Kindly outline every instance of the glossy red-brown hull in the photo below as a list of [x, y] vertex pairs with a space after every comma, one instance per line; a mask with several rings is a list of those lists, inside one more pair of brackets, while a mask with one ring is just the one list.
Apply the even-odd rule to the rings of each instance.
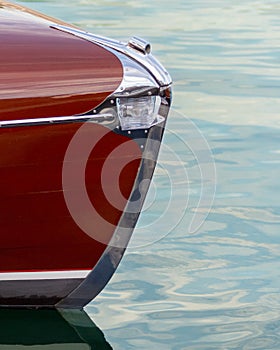
[[[0, 164], [0, 192], [1, 196], [0, 209], [1, 238], [0, 255], [0, 272], [50, 270], [91, 269], [101, 256], [121, 215], [121, 210], [125, 203], [121, 204], [120, 211], [112, 208], [103, 194], [100, 184], [103, 163], [113, 149], [125, 141], [125, 137], [118, 135], [111, 131], [104, 137], [104, 128], [98, 124], [93, 127], [83, 136], [97, 140], [101, 139], [89, 158], [85, 173], [87, 189], [97, 211], [101, 213], [106, 207], [110, 212], [110, 222], [106, 228], [106, 219], [102, 231], [105, 239], [100, 242], [91, 238], [81, 230], [72, 218], [65, 202], [62, 183], [62, 168], [67, 147], [81, 125], [80, 123], [7, 128], [0, 129], [0, 147], [1, 151]], [[24, 8], [4, 2], [0, 2], [2, 6], [0, 13], [0, 40], [1, 44], [0, 67], [1, 92], [0, 97], [0, 121], [66, 116], [83, 113], [93, 109], [117, 88], [122, 79], [122, 66], [119, 60], [110, 52], [99, 46], [58, 31], [51, 27], [52, 23]], [[134, 182], [138, 166], [137, 161], [134, 166], [127, 168], [126, 180], [120, 186], [128, 198]], [[135, 148], [127, 151], [132, 161], [135, 156], [139, 158], [139, 148], [135, 143]], [[79, 160], [75, 158], [76, 166], [80, 167]]]
[[61, 116], [65, 116], [84, 113], [98, 105], [119, 86], [123, 75], [121, 62], [112, 53], [99, 46], [76, 37], [59, 31], [51, 27], [51, 23], [30, 14], [26, 11], [19, 11], [12, 7], [5, 7], [0, 9], [0, 41], [1, 45], [0, 64], [0, 82], [1, 86], [0, 105], [0, 120]]
[[[120, 198], [117, 204], [117, 208], [111, 204], [104, 193], [104, 188], [112, 192], [117, 183], [111, 179], [102, 178], [102, 169], [105, 161], [111, 163], [112, 167], [118, 167], [118, 163], [125, 159], [128, 165], [124, 169], [118, 183], [121, 191], [126, 199], [130, 195], [138, 169], [141, 153], [139, 146], [135, 143], [127, 142], [129, 139], [106, 129], [102, 126], [90, 124], [88, 129], [83, 132], [82, 137], [99, 141], [90, 154], [85, 171], [86, 186], [92, 205], [92, 209], [97, 211], [103, 219], [101, 228], [96, 222], [95, 232], [90, 232], [91, 237], [80, 229], [69, 212], [64, 196], [64, 191], [72, 191], [75, 197], [75, 188], [63, 188], [62, 179], [62, 171], [65, 154], [71, 140], [81, 125], [77, 124], [22, 127], [10, 129], [0, 129], [0, 149], [5, 150], [0, 159], [0, 191], [1, 195], [0, 210], [1, 243], [0, 250], [0, 272], [23, 271], [90, 269], [96, 264], [110, 239], [119, 220], [126, 203]], [[112, 159], [111, 152], [127, 141], [126, 152]], [[79, 168], [84, 160], [73, 158], [73, 167]], [[102, 237], [99, 241], [93, 238], [99, 237], [102, 232]]]
[[[34, 13], [26, 8], [0, 0], [0, 41], [1, 45], [0, 66], [0, 121], [24, 121], [24, 126], [0, 128], [0, 221], [1, 233], [0, 256], [0, 305], [54, 305], [76, 288], [99, 261], [115, 231], [135, 181], [141, 157], [141, 152], [138, 144], [129, 142], [124, 153], [111, 155], [112, 151], [130, 139], [98, 124], [91, 124], [80, 133], [81, 123], [71, 123], [28, 126], [25, 120], [76, 115], [90, 111], [104, 101], [121, 83], [123, 76], [122, 64], [114, 54], [97, 45], [54, 29], [51, 24], [60, 22]], [[71, 213], [65, 199], [65, 192], [76, 201], [75, 182], [63, 184], [63, 167], [70, 142], [77, 133], [85, 140], [95, 145], [85, 161], [82, 148], [70, 160], [74, 172], [83, 166], [85, 186], [93, 210], [101, 219], [94, 224], [89, 232], [85, 232]], [[117, 181], [123, 197], [118, 201], [116, 206], [112, 205], [104, 193], [104, 185], [108, 191], [117, 183], [101, 175], [104, 163], [110, 161], [113, 168], [125, 159], [128, 164]], [[85, 209], [81, 202], [79, 210], [82, 214]], [[95, 220], [87, 214], [86, 221]]]
[[[127, 81], [124, 77], [124, 61], [133, 60], [133, 68], [127, 65], [141, 79], [150, 71], [128, 55], [125, 60], [113, 49], [55, 28], [60, 22], [35, 13], [18, 5], [13, 5], [0, 0], [0, 199], [0, 306], [32, 306], [83, 307], [102, 290], [116, 269], [123, 255], [137, 221], [147, 190], [142, 191], [141, 183], [152, 178], [170, 102], [168, 84], [161, 91], [153, 78], [148, 78], [148, 87], [144, 84], [139, 91], [151, 100], [151, 94], [162, 93], [156, 97], [161, 101], [159, 125], [137, 130], [122, 130], [119, 124], [120, 114], [116, 112], [118, 95]], [[125, 93], [130, 94], [129, 88]]]

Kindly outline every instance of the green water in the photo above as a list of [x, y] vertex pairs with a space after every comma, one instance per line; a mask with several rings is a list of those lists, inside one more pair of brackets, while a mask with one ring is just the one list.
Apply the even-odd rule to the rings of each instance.
[[[279, 96], [280, 74], [279, 62], [280, 54], [280, 2], [275, 0], [233, 0], [139, 1], [50, 0], [46, 1], [18, 1], [33, 8], [75, 24], [95, 33], [124, 40], [133, 35], [139, 35], [151, 41], [154, 53], [167, 68], [174, 79], [174, 99], [160, 158], [147, 201], [130, 246], [119, 268], [107, 287], [85, 310], [98, 327], [114, 350], [133, 349], [202, 349], [280, 349], [280, 232], [279, 188], [280, 152], [280, 101]], [[14, 337], [18, 335], [18, 327], [14, 326]]]

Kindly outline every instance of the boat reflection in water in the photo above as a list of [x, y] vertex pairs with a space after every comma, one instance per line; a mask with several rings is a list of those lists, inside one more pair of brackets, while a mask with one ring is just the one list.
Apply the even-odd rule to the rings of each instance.
[[102, 332], [83, 310], [66, 310], [60, 311], [53, 309], [44, 309], [40, 310], [30, 309], [0, 309], [0, 349], [6, 350], [13, 349], [22, 350], [20, 349], [47, 350], [83, 350], [88, 349], [103, 350], [108, 350], [113, 349], [106, 340]]

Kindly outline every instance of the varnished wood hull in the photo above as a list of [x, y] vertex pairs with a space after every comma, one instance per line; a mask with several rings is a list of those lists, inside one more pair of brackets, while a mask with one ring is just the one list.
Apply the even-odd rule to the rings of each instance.
[[1, 46], [0, 65], [0, 227], [0, 306], [69, 307], [81, 308], [102, 290], [118, 266], [137, 221], [147, 190], [142, 193], [140, 186], [143, 180], [150, 180], [154, 170], [170, 102], [169, 90], [161, 94], [162, 103], [161, 110], [162, 118], [158, 124], [142, 130], [122, 130], [118, 123], [118, 119], [108, 122], [106, 112], [110, 106], [116, 107], [116, 99], [110, 99], [123, 82], [124, 70], [118, 54], [102, 45], [75, 36], [55, 28], [60, 22], [34, 13], [17, 5], [12, 5], [5, 1], [0, 1], [0, 42]]

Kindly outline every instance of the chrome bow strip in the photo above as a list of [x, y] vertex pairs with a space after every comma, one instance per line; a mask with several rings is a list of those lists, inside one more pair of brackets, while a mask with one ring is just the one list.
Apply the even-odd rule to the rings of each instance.
[[160, 87], [166, 87], [171, 86], [172, 80], [169, 74], [153, 55], [150, 54], [151, 50], [150, 44], [144, 40], [136, 37], [134, 37], [126, 44], [122, 42], [97, 35], [66, 26], [53, 24], [51, 27], [52, 28], [71, 34], [84, 39], [91, 42], [96, 43], [119, 52], [131, 58], [139, 63], [149, 71], [153, 76], [156, 80]]
[[90, 114], [91, 115], [67, 116], [55, 117], [39, 118], [16, 120], [12, 120], [0, 121], [0, 127], [7, 127], [5, 128], [12, 127], [27, 126], [38, 125], [59, 124], [63, 124], [71, 122], [83, 122], [87, 121], [98, 122], [110, 122], [112, 118], [112, 114], [98, 114], [94, 115]]
[[0, 273], [0, 281], [20, 281], [29, 280], [27, 281], [36, 280], [44, 280], [63, 279], [67, 279], [84, 278], [92, 271], [90, 270], [61, 270], [57, 271], [52, 271], [18, 272], [14, 272]]

